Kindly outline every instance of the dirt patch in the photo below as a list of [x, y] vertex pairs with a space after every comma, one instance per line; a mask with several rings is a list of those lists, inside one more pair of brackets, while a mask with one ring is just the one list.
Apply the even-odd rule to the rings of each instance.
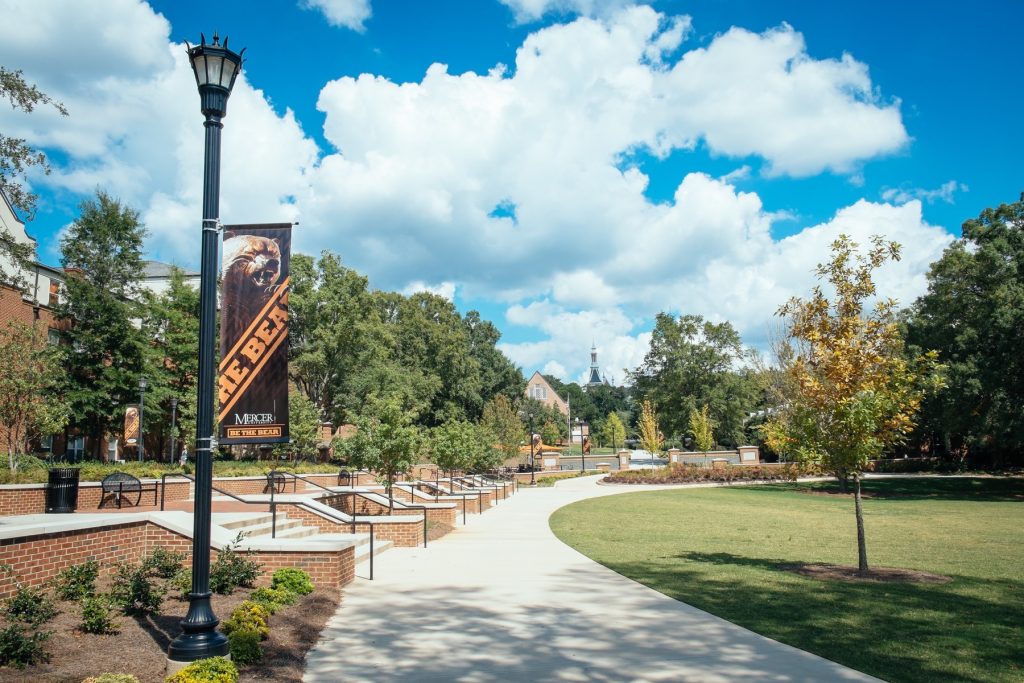
[[[166, 653], [168, 645], [180, 632], [179, 622], [187, 612], [188, 602], [169, 595], [158, 614], [145, 617], [120, 616], [120, 632], [113, 635], [94, 635], [81, 633], [77, 628], [80, 622], [80, 610], [75, 602], [57, 602], [60, 614], [42, 628], [53, 632], [45, 647], [51, 657], [49, 662], [20, 670], [9, 666], [0, 667], [0, 683], [79, 683], [85, 678], [107, 672], [134, 674], [142, 683], [161, 683], [165, 680]], [[336, 589], [319, 588], [312, 594], [301, 598], [299, 602], [270, 617], [270, 638], [263, 642], [264, 658], [259, 664], [241, 667], [241, 682], [301, 683], [306, 652], [315, 644], [324, 625], [337, 608], [341, 596]], [[228, 596], [213, 595], [211, 602], [215, 614], [223, 621], [241, 601], [248, 598], [252, 590], [243, 588]]]
[[880, 582], [942, 584], [949, 583], [952, 579], [948, 577], [917, 570], [881, 567], [869, 569], [867, 573], [860, 573], [857, 567], [844, 565], [824, 564], [787, 564], [778, 566], [779, 569], [815, 579], [824, 580], [834, 580], [854, 582], [859, 581]]

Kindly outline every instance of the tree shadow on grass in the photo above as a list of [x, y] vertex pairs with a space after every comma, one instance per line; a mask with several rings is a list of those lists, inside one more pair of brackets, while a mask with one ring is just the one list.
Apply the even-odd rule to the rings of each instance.
[[[867, 496], [882, 499], [987, 502], [1024, 502], [1024, 477], [918, 477], [865, 479], [862, 483], [862, 492]], [[771, 485], [760, 485], [745, 487], [754, 491], [774, 491], [785, 490], [797, 492], [816, 492], [832, 494], [842, 494], [837, 481], [820, 481]]]
[[[812, 580], [779, 570], [779, 566], [793, 563], [782, 559], [747, 557], [725, 553], [688, 552], [660, 560], [611, 563], [608, 567], [665, 594], [767, 636], [891, 681], [1020, 681], [1024, 650], [1019, 634], [1024, 630], [1024, 581], [982, 579], [960, 576], [946, 585]], [[720, 568], [720, 577], [704, 568], [686, 568], [689, 563], [710, 564]], [[762, 577], [738, 576], [732, 569], [765, 571]], [[988, 600], [981, 595], [999, 596]]]

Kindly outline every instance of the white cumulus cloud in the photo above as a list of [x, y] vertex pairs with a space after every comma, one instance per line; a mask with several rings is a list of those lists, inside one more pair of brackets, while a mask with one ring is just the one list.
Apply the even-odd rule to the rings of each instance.
[[365, 23], [372, 15], [370, 0], [300, 0], [299, 6], [305, 9], [311, 9], [320, 11], [331, 26], [348, 28], [360, 32], [365, 31]]

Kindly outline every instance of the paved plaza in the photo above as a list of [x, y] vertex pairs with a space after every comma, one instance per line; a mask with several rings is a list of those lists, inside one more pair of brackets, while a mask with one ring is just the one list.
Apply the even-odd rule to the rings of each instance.
[[550, 530], [547, 519], [556, 509], [578, 500], [654, 487], [598, 486], [596, 476], [562, 481], [552, 488], [521, 489], [519, 493], [428, 547], [393, 549], [378, 559], [374, 582], [362, 578], [345, 588], [341, 606], [308, 658], [304, 683], [337, 683], [341, 681], [491, 682], [526, 681], [626, 681], [777, 682], [873, 681], [877, 679], [769, 639], [667, 597], [595, 563], [559, 541]]

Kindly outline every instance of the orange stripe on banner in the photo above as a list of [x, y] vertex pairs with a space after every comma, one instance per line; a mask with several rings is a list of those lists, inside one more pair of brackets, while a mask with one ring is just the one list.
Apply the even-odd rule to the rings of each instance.
[[223, 356], [219, 365], [219, 369], [223, 370], [228, 362], [236, 353], [243, 342], [250, 337], [257, 324], [262, 320], [270, 309], [283, 295], [287, 290], [288, 285], [290, 281], [290, 276], [287, 276], [275, 293], [238, 339], [233, 347], [228, 353]]
[[237, 402], [247, 389], [254, 379], [261, 371], [264, 366], [284, 340], [288, 337], [287, 327], [283, 334], [279, 336], [270, 349], [266, 351], [263, 357], [244, 382], [235, 392], [231, 401], [225, 406], [221, 410], [218, 416], [218, 422], [222, 421], [224, 417]]

